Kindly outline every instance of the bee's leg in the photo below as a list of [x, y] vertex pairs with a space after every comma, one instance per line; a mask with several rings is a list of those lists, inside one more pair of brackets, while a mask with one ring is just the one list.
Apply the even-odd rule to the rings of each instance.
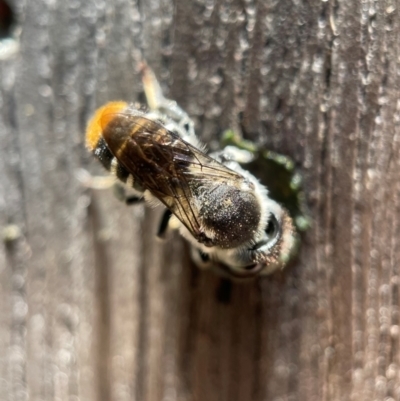
[[80, 181], [83, 186], [89, 188], [97, 190], [107, 189], [112, 187], [115, 183], [115, 178], [110, 175], [106, 176], [93, 176], [90, 172], [83, 168], [79, 168], [75, 173], [76, 178]]
[[127, 196], [126, 191], [124, 186], [118, 182], [115, 182], [113, 186], [113, 193], [116, 198], [120, 201], [122, 202], [126, 202]]
[[128, 205], [137, 204], [145, 201], [144, 197], [140, 195], [132, 194], [127, 194], [126, 190], [126, 186], [119, 182], [115, 180], [115, 177], [111, 176], [93, 176], [85, 169], [82, 168], [76, 172], [76, 176], [79, 181], [86, 187], [93, 189], [98, 190], [113, 188], [113, 192], [115, 197], [122, 202], [124, 202]]
[[133, 194], [127, 194], [126, 188], [125, 186], [118, 181], [114, 183], [113, 188], [113, 192], [116, 198], [122, 202], [126, 203], [128, 205], [132, 205], [144, 202], [145, 201], [144, 197], [139, 195]]
[[230, 301], [232, 296], [232, 282], [230, 279], [222, 277], [216, 292], [216, 295], [219, 302], [223, 304], [229, 304]]
[[210, 156], [220, 162], [224, 164], [227, 162], [232, 161], [241, 164], [246, 164], [254, 160], [254, 155], [250, 152], [246, 150], [237, 148], [236, 146], [228, 145], [223, 150], [211, 153]]
[[128, 205], [133, 205], [143, 203], [145, 201], [144, 197], [133, 196], [129, 196], [125, 198], [125, 203]]
[[188, 115], [175, 101], [165, 98], [160, 85], [154, 73], [148, 65], [143, 62], [141, 70], [142, 72], [142, 80], [147, 102], [151, 110], [159, 114], [161, 118], [166, 117], [173, 121], [173, 126], [169, 127], [167, 122], [167, 128], [177, 132], [182, 137], [186, 139], [189, 138], [195, 138], [194, 124]]
[[160, 222], [159, 228], [157, 233], [157, 237], [162, 238], [164, 238], [168, 227], [169, 221], [172, 215], [172, 212], [168, 209], [167, 208], [164, 212]]

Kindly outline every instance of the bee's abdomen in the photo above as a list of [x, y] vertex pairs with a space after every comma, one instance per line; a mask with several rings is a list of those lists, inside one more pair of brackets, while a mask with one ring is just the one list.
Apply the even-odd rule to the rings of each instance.
[[261, 216], [261, 212], [258, 200], [252, 192], [246, 192], [239, 189], [234, 186], [222, 183], [208, 189], [210, 190], [197, 194], [202, 201], [200, 210], [200, 214], [206, 226], [214, 232], [214, 245], [224, 248], [234, 248], [251, 241], [254, 237], [255, 231], [260, 221]]

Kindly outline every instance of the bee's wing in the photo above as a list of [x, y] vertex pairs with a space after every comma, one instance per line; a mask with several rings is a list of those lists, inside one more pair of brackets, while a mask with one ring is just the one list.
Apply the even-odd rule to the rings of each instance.
[[[169, 208], [199, 242], [205, 241], [204, 234], [204, 229], [199, 212], [200, 207], [199, 196], [203, 188], [215, 187], [217, 183], [229, 182], [233, 185], [238, 185], [244, 177], [224, 166], [195, 147], [184, 141], [176, 134], [166, 129], [162, 124], [141, 115], [136, 115], [128, 113], [121, 113], [116, 115], [104, 130], [103, 135], [111, 151], [123, 165], [134, 177], [135, 181], [148, 190]], [[119, 135], [123, 131], [127, 135]]]

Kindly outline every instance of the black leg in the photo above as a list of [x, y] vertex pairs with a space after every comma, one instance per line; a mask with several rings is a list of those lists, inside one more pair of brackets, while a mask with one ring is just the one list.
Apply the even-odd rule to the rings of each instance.
[[222, 278], [217, 289], [216, 293], [216, 297], [219, 302], [225, 304], [229, 304], [231, 300], [232, 290], [232, 284], [231, 280], [226, 279]]
[[145, 200], [143, 196], [132, 195], [128, 195], [125, 186], [118, 182], [115, 182], [113, 186], [113, 191], [116, 198], [121, 201], [126, 203], [128, 205], [132, 205], [141, 203]]
[[172, 212], [168, 209], [166, 209], [161, 219], [157, 235], [160, 238], [164, 238], [168, 225]]
[[125, 202], [127, 205], [131, 205], [138, 204], [144, 202], [144, 197], [130, 196], [129, 196], [125, 198]]

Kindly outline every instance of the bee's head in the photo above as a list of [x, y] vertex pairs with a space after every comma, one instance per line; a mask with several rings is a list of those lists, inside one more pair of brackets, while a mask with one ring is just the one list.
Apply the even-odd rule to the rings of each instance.
[[247, 248], [236, 254], [236, 258], [237, 264], [232, 264], [231, 270], [236, 270], [241, 273], [250, 274], [256, 274], [259, 272], [263, 274], [267, 274], [271, 273], [277, 269], [284, 267], [292, 255], [293, 250], [295, 246], [295, 230], [292, 219], [286, 210], [277, 205], [280, 207], [270, 213], [264, 229], [264, 236], [258, 240], [252, 247]]

